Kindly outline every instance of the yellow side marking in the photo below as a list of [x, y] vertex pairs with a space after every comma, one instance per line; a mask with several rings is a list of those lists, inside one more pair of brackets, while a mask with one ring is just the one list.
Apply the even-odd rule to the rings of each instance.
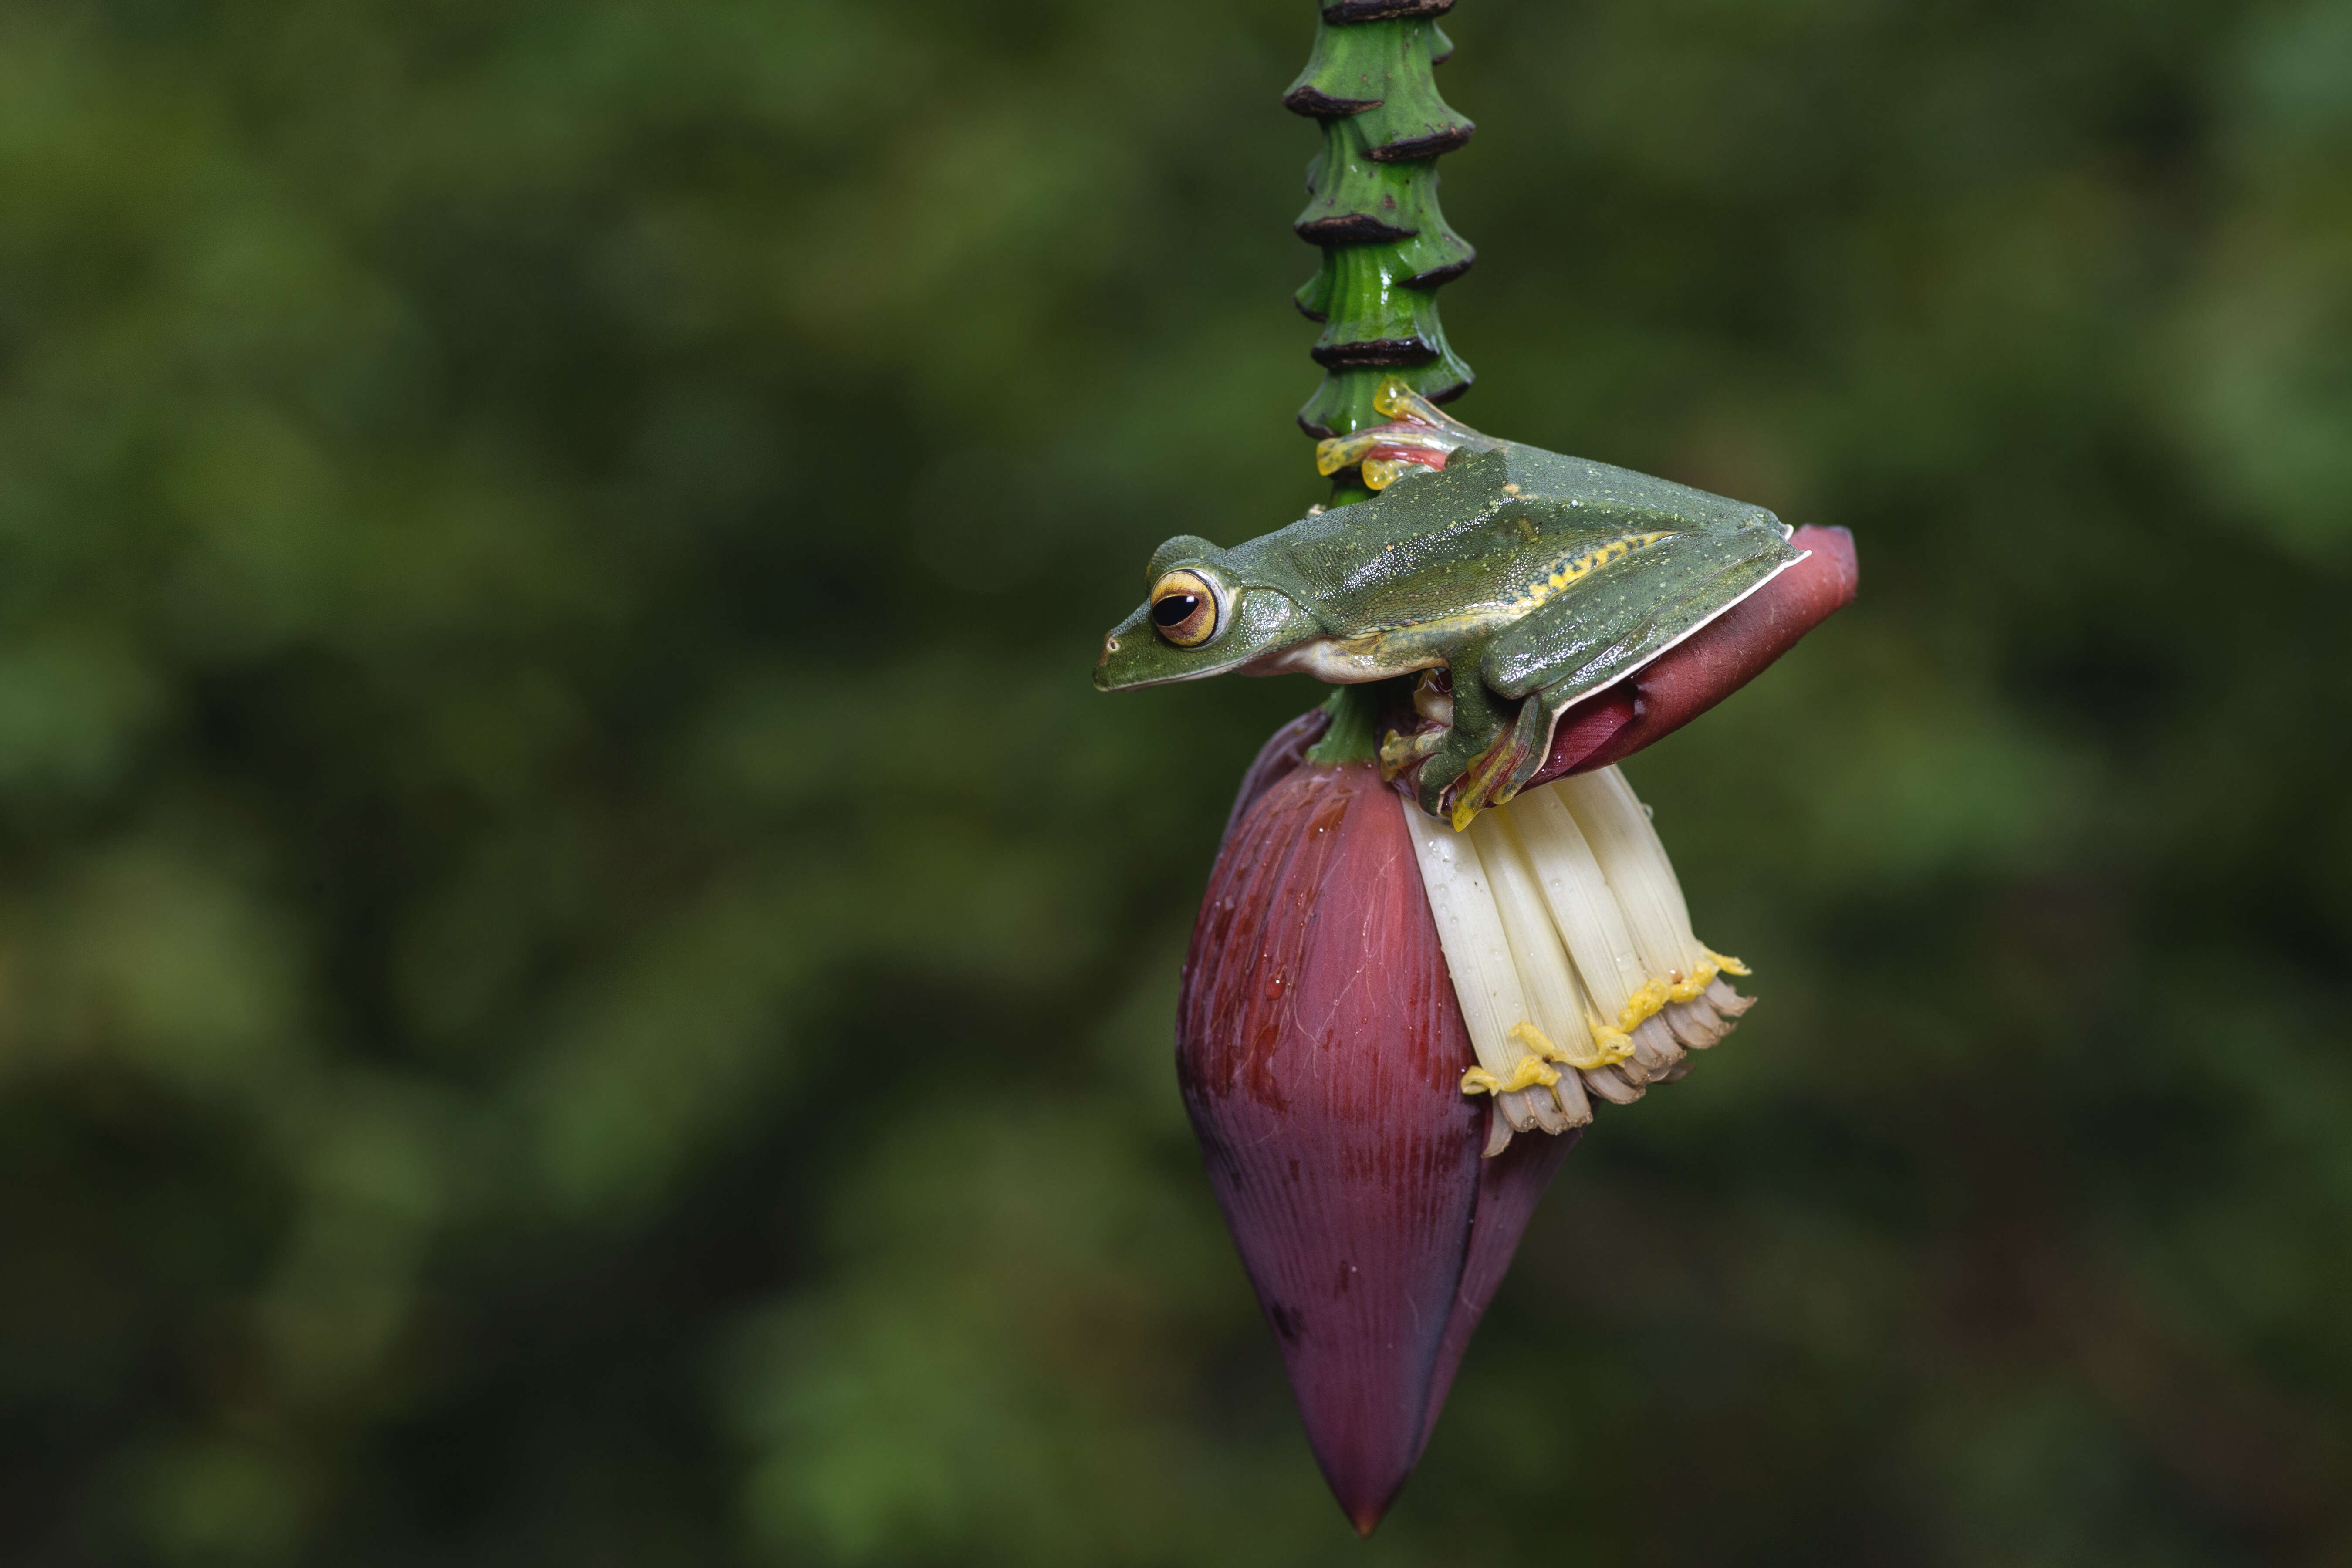
[[1634, 552], [1673, 536], [1670, 531], [1654, 531], [1619, 538], [1557, 563], [1523, 595], [1510, 605], [1510, 611], [1522, 614], [1542, 605], [1579, 579]]
[[[1334, 646], [1349, 652], [1368, 649], [1392, 632], [1411, 632], [1433, 641], [1473, 635], [1489, 626], [1507, 622], [1545, 602], [1567, 585], [1601, 565], [1651, 544], [1675, 536], [1670, 531], [1625, 536], [1559, 564], [1519, 598], [1498, 605], [1489, 605], [1447, 616], [1423, 620], [1376, 624], [1334, 639]], [[1397, 548], [1392, 544], [1383, 546], [1384, 552]]]

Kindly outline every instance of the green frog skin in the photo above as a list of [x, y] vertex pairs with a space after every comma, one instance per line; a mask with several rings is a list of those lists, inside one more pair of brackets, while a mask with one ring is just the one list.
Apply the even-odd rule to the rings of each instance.
[[1098, 689], [1118, 690], [1222, 675], [1304, 673], [1328, 683], [1360, 683], [1442, 667], [1451, 675], [1453, 716], [1446, 730], [1383, 747], [1390, 766], [1425, 753], [1416, 785], [1421, 808], [1463, 827], [1484, 808], [1511, 799], [1543, 765], [1560, 711], [1651, 662], [1802, 558], [1772, 512], [1659, 479], [1527, 446], [1477, 437], [1437, 468], [1412, 468], [1370, 500], [1310, 514], [1279, 531], [1224, 550], [1192, 535], [1168, 540], [1149, 562], [1147, 601], [1106, 637], [1094, 675]]

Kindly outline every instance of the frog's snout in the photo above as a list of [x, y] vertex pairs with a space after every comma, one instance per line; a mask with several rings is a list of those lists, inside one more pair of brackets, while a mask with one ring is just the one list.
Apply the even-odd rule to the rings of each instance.
[[1151, 674], [1152, 655], [1157, 651], [1157, 641], [1148, 626], [1148, 607], [1139, 609], [1105, 635], [1092, 677], [1097, 689], [1106, 691], [1123, 689], [1150, 680]]

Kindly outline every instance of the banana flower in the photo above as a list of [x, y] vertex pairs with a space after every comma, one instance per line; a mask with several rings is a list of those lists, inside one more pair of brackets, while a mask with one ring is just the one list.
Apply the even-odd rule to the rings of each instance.
[[[1842, 530], [1802, 529], [1791, 542], [1811, 555], [1649, 666], [1563, 713], [1533, 784], [1458, 831], [1412, 804], [1409, 781], [1366, 760], [1315, 760], [1331, 719], [1318, 710], [1276, 732], [1244, 777], [1196, 926], [1181, 984], [1179, 1076], [1212, 1184], [1280, 1348], [1318, 1465], [1356, 1529], [1369, 1534], [1410, 1476], [1540, 1194], [1601, 1103], [1625, 1105], [1688, 1071], [1750, 1005], [1729, 984], [1745, 967], [1697, 940], [1664, 847], [1615, 763], [1686, 722], [1745, 682], [1853, 595], [1858, 580], [1851, 540]], [[1423, 680], [1398, 725], [1445, 723], [1443, 683]]]

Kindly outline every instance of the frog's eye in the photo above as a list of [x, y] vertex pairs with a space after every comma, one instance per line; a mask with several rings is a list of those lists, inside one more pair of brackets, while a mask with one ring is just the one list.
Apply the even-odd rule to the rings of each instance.
[[1217, 629], [1218, 613], [1216, 596], [1208, 584], [1196, 573], [1181, 569], [1163, 575], [1155, 585], [1150, 595], [1150, 619], [1162, 637], [1177, 647], [1189, 648], [1206, 643]]

